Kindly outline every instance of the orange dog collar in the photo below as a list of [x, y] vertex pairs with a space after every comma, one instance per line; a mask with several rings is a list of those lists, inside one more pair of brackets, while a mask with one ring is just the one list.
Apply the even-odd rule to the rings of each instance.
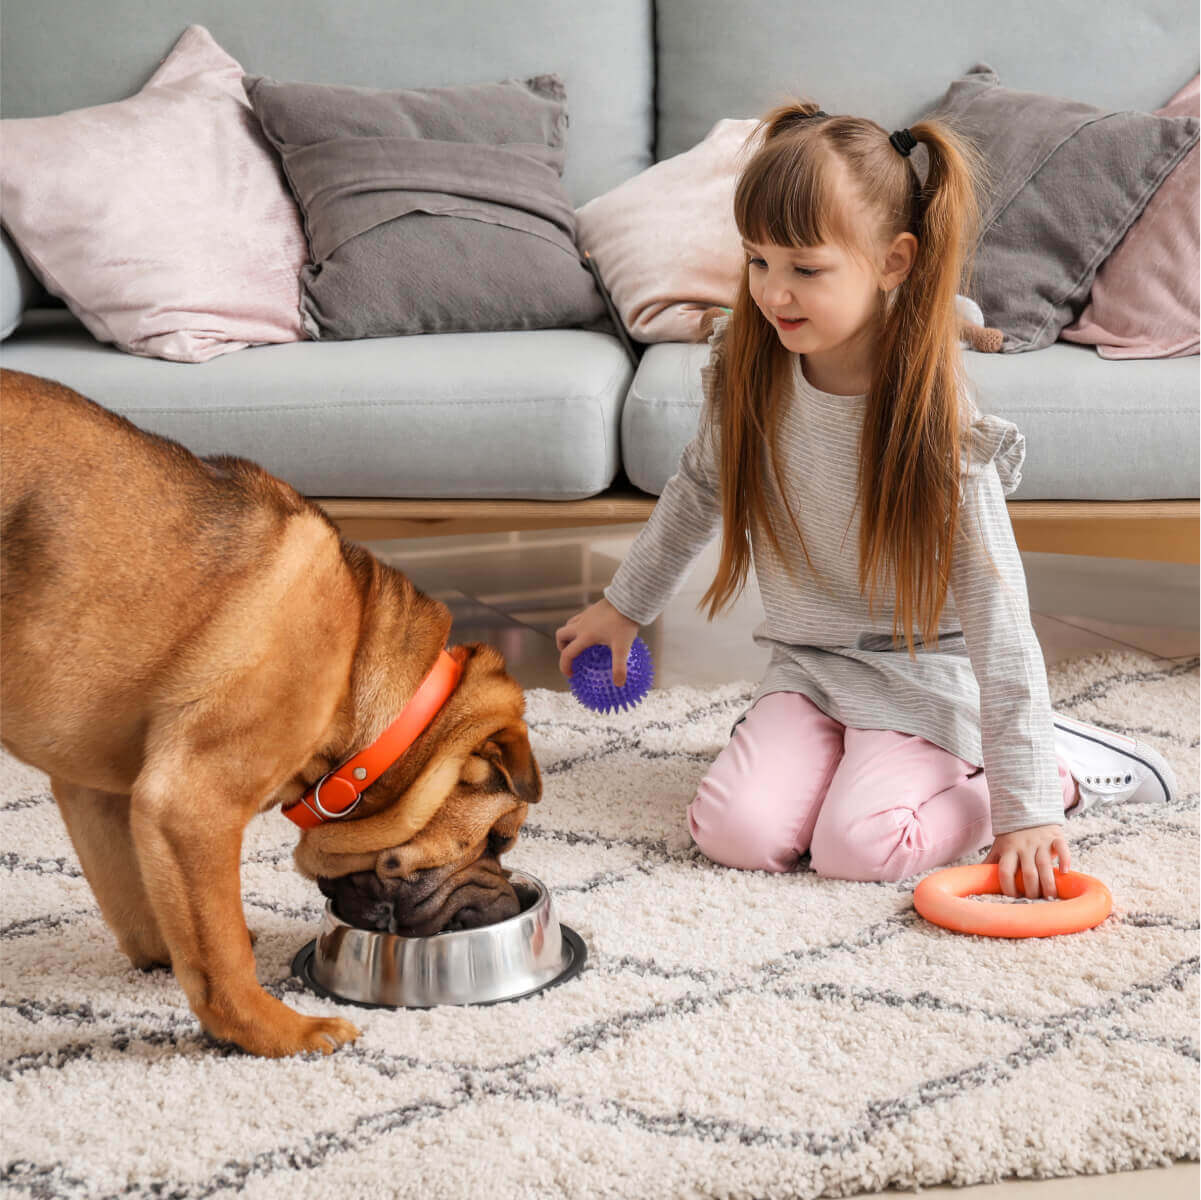
[[357, 807], [362, 793], [403, 754], [429, 725], [456, 687], [461, 675], [461, 665], [444, 649], [416, 692], [394, 720], [375, 741], [319, 780], [296, 801], [282, 809], [282, 813], [303, 829], [310, 829], [327, 821], [345, 818]]

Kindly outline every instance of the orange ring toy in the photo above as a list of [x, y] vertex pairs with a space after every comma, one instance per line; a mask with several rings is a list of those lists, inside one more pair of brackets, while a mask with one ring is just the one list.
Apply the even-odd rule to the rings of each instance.
[[[1099, 879], [1082, 873], [1053, 871], [1059, 899], [1025, 905], [978, 903], [965, 898], [976, 894], [1001, 894], [998, 864], [974, 864], [940, 870], [923, 879], [915, 889], [913, 899], [915, 910], [927, 921], [956, 932], [995, 937], [1021, 938], [1051, 936], [1082, 931], [1100, 924], [1112, 911], [1112, 897], [1107, 887]], [[1019, 869], [1016, 874], [1017, 893], [1022, 894], [1021, 873]]]

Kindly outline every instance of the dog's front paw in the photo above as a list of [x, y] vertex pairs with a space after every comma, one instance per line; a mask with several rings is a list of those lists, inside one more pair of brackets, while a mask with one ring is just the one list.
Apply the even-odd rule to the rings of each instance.
[[236, 1043], [250, 1053], [265, 1057], [282, 1057], [315, 1051], [328, 1054], [359, 1036], [361, 1031], [348, 1021], [338, 1018], [320, 1018], [303, 1016], [261, 990], [237, 1004], [230, 1003], [199, 1007], [195, 1010], [209, 1033], [219, 1039]]
[[281, 1057], [310, 1052], [330, 1054], [344, 1044], [352, 1042], [360, 1035], [360, 1030], [348, 1021], [338, 1018], [305, 1017], [284, 1007], [292, 1019], [276, 1024], [274, 1028], [257, 1031], [249, 1038], [237, 1039], [244, 1048], [257, 1055], [268, 1057]]
[[329, 1054], [340, 1046], [355, 1041], [360, 1035], [361, 1031], [353, 1024], [340, 1018], [306, 1018], [304, 1022], [299, 1050], [318, 1051], [324, 1054]]

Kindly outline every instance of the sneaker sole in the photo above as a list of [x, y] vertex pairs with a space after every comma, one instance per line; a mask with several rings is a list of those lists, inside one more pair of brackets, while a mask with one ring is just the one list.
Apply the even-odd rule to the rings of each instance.
[[1156, 777], [1168, 801], [1176, 795], [1176, 780], [1174, 772], [1163, 756], [1151, 747], [1128, 737], [1105, 729], [1106, 737], [1098, 737], [1093, 731], [1095, 727], [1055, 713], [1052, 718], [1055, 728], [1116, 751], [1148, 767]]

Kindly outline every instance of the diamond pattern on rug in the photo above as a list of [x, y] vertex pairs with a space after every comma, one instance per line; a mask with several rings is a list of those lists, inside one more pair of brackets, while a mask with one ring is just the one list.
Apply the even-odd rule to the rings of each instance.
[[1198, 1155], [1198, 664], [1110, 652], [1057, 665], [1049, 675], [1056, 710], [1151, 741], [1173, 762], [1182, 791], [1172, 804], [1101, 808], [1067, 822], [1075, 867], [1103, 878], [1114, 894], [1114, 914], [1097, 929], [1067, 937], [1018, 941], [963, 937], [924, 923], [911, 908], [915, 881], [868, 884], [720, 869], [691, 846], [684, 813], [696, 785], [750, 699], [752, 684], [656, 691], [635, 711], [594, 717], [562, 692], [530, 691], [526, 710], [546, 789], [509, 861], [550, 885], [562, 920], [587, 940], [590, 961], [576, 980], [527, 1000], [493, 1007], [403, 1011], [346, 1009], [310, 994], [289, 972], [293, 953], [313, 936], [323, 900], [291, 867], [294, 829], [272, 813], [249, 829], [242, 859], [245, 906], [265, 987], [306, 1013], [350, 1014], [364, 1037], [333, 1055], [264, 1062], [203, 1035], [170, 973], [132, 970], [102, 921], [41, 774], [0, 758], [0, 1015], [4, 1149], [0, 1180], [13, 1196], [326, 1196], [337, 1190], [433, 1200], [471, 1195], [814, 1197], [900, 1187], [1120, 1171]]

